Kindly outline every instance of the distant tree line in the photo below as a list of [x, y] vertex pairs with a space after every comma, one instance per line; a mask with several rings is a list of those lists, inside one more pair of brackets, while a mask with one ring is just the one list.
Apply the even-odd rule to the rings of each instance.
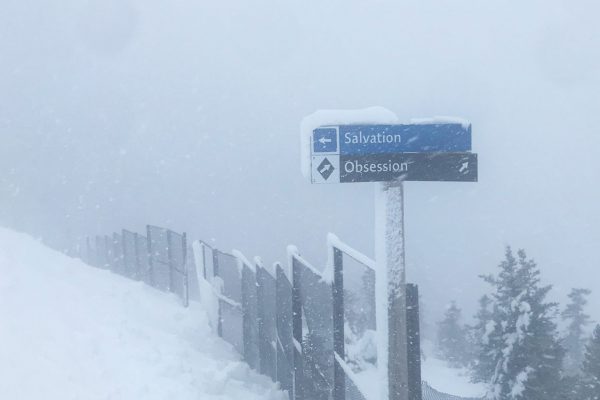
[[[585, 309], [591, 290], [576, 288], [569, 293], [569, 302], [561, 312], [558, 304], [547, 300], [552, 285], [541, 285], [540, 270], [535, 261], [527, 257], [525, 251], [519, 250], [516, 254], [507, 246], [504, 260], [499, 264], [496, 274], [481, 276], [490, 286], [490, 291], [479, 300], [479, 306], [472, 325], [463, 325], [461, 310], [454, 301], [447, 308], [443, 318], [437, 325], [437, 352], [439, 357], [447, 361], [450, 367], [468, 369], [473, 382], [484, 382], [488, 389], [486, 399], [493, 400], [600, 400], [600, 324], [596, 326], [590, 338], [586, 334], [592, 322]], [[566, 328], [565, 332], [560, 332], [557, 325], [561, 318]]]

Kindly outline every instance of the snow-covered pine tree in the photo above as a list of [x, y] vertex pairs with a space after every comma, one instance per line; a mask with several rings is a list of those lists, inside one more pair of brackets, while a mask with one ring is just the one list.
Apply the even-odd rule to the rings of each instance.
[[443, 321], [438, 322], [437, 337], [437, 352], [439, 357], [447, 361], [451, 367], [459, 367], [464, 366], [467, 360], [466, 354], [468, 350], [468, 343], [466, 339], [466, 329], [461, 324], [461, 310], [453, 300], [445, 312]]
[[597, 325], [590, 341], [586, 348], [582, 369], [582, 375], [580, 389], [581, 393], [579, 397], [582, 400], [600, 400], [600, 325]]
[[562, 400], [561, 371], [564, 350], [559, 344], [557, 328], [554, 319], [556, 312], [556, 304], [547, 302], [546, 297], [552, 286], [540, 286], [540, 272], [535, 262], [527, 258], [524, 250], [519, 250], [515, 259], [510, 247], [506, 247], [505, 260], [500, 263], [498, 274], [483, 277], [493, 288], [492, 298], [493, 306], [492, 320], [488, 325], [480, 351], [480, 361], [475, 367], [474, 380], [486, 382], [489, 386], [487, 398], [495, 400]]
[[579, 373], [582, 364], [586, 339], [584, 333], [585, 327], [591, 323], [590, 316], [585, 313], [584, 309], [587, 303], [587, 296], [592, 292], [588, 289], [573, 288], [568, 296], [570, 301], [566, 308], [561, 314], [563, 320], [568, 323], [567, 332], [564, 338], [564, 346], [567, 352], [565, 356], [564, 367], [566, 374], [571, 375], [575, 375]]
[[[469, 358], [469, 366], [474, 370], [479, 370], [478, 364], [482, 361], [478, 357], [481, 350], [488, 340], [488, 330], [492, 329], [493, 325], [493, 306], [491, 298], [487, 295], [485, 295], [480, 298], [478, 311], [474, 317], [475, 323], [474, 325], [468, 327], [468, 339], [470, 343]], [[486, 368], [488, 371], [490, 368]]]

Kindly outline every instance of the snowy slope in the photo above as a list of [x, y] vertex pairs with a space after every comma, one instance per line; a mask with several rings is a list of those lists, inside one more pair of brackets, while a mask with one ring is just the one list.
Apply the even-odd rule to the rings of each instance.
[[469, 398], [480, 398], [484, 396], [486, 392], [486, 387], [482, 384], [471, 383], [467, 369], [461, 369], [449, 368], [446, 362], [435, 357], [433, 349], [434, 347], [430, 341], [422, 341], [422, 350], [425, 356], [422, 361], [422, 379], [435, 389], [439, 391], [457, 396]]
[[183, 309], [175, 297], [107, 272], [93, 268], [45, 247], [26, 235], [0, 228], [0, 397], [7, 399], [176, 399], [246, 399], [284, 400], [285, 395], [269, 380], [249, 370], [228, 345], [211, 333], [204, 313], [195, 303], [188, 309]]

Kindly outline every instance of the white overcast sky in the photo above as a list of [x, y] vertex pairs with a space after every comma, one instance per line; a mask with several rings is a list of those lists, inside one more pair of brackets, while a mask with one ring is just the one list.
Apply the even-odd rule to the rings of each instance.
[[[208, 241], [225, 250], [237, 247], [249, 256], [260, 255], [268, 262], [285, 259], [285, 245], [295, 243], [305, 256], [321, 266], [325, 259], [325, 236], [330, 230], [368, 255], [373, 255], [373, 184], [311, 186], [300, 174], [299, 127], [302, 118], [318, 109], [385, 106], [403, 119], [441, 115], [463, 117], [473, 122], [473, 146], [480, 159], [479, 183], [406, 183], [406, 215], [408, 278], [419, 283], [429, 313], [435, 315], [452, 298], [470, 312], [484, 287], [476, 275], [491, 272], [501, 259], [505, 245], [525, 248], [542, 268], [544, 282], [555, 284], [555, 296], [561, 300], [572, 286], [594, 288], [600, 280], [600, 128], [600, 27], [597, 22], [600, 5], [593, 1], [384, 1], [324, 1], [59, 0], [3, 0], [0, 21], [0, 224], [37, 235], [55, 246], [65, 247], [84, 236], [107, 233], [123, 228], [143, 230], [146, 223], [164, 225]], [[594, 293], [594, 317], [600, 321], [600, 292]]]

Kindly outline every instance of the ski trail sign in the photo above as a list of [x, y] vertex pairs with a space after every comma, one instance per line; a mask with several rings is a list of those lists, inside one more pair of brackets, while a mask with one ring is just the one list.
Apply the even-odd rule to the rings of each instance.
[[429, 124], [383, 125], [343, 125], [318, 127], [312, 131], [310, 149], [311, 183], [322, 183], [384, 182], [397, 180], [404, 181], [439, 181], [476, 182], [478, 177], [477, 154], [471, 153], [471, 125], [458, 123], [433, 123]]
[[[366, 182], [377, 182], [375, 195], [376, 315], [377, 337], [377, 368], [379, 395], [377, 400], [406, 400], [413, 397], [410, 387], [420, 386], [421, 382], [408, 381], [415, 376], [409, 373], [407, 319], [407, 304], [404, 211], [404, 181], [427, 181], [476, 182], [478, 178], [478, 155], [471, 152], [471, 127], [469, 123], [446, 118], [423, 121], [411, 124], [393, 124], [397, 119], [392, 112], [378, 107], [361, 110], [323, 110], [306, 117], [301, 124], [302, 162], [302, 173], [310, 176], [311, 183], [320, 184]], [[334, 390], [334, 400], [343, 400], [344, 390]]]

